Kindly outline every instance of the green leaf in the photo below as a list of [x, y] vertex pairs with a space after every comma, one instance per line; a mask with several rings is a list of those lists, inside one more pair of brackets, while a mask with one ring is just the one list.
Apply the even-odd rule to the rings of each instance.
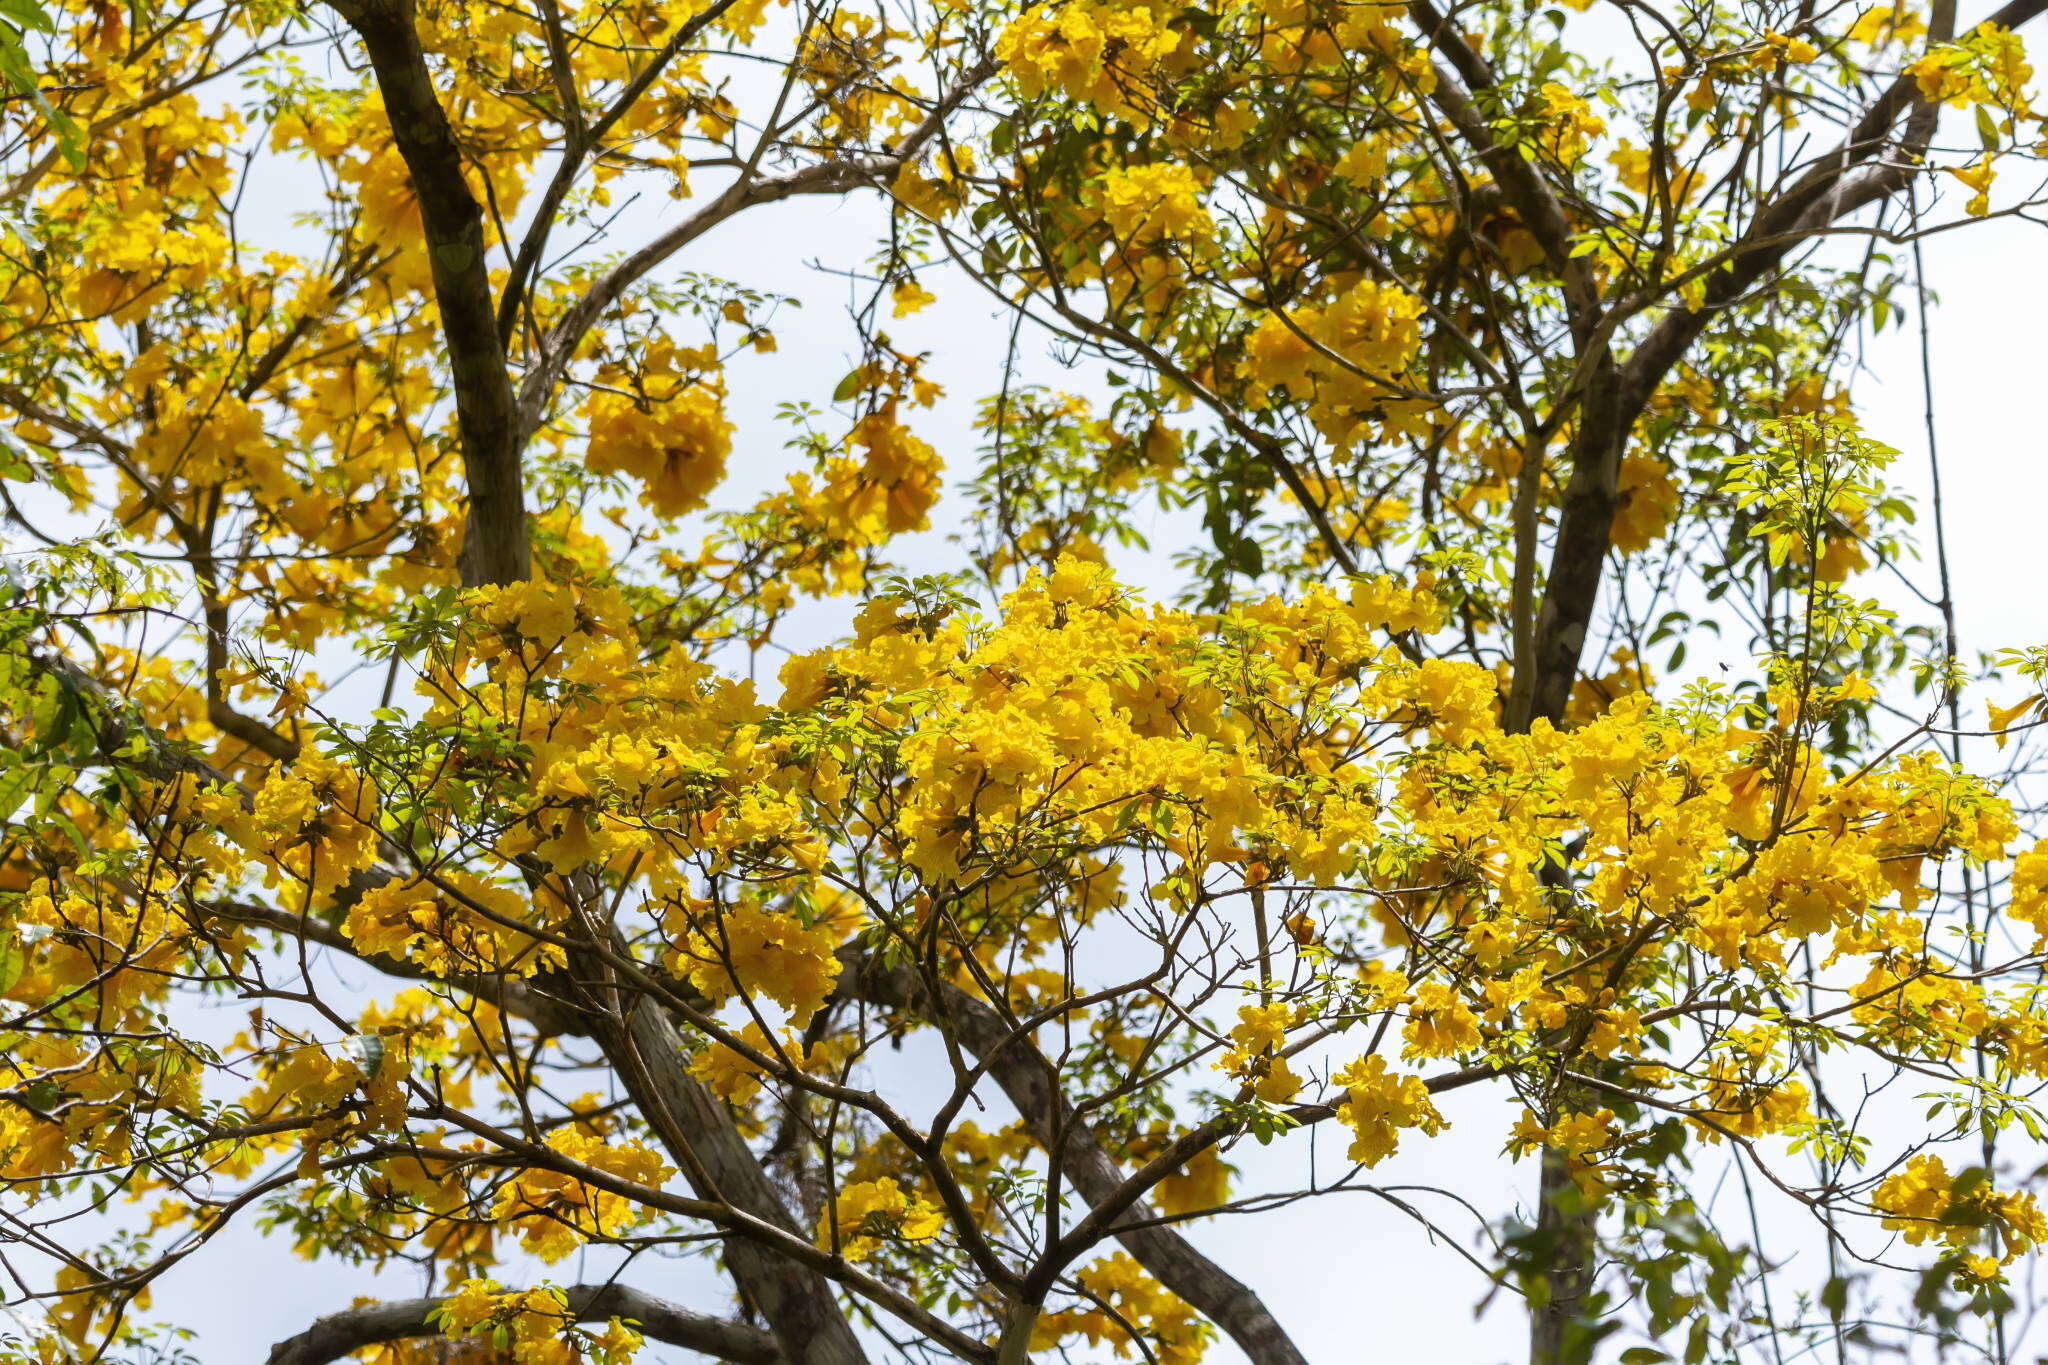
[[41, 92], [38, 77], [29, 61], [27, 52], [20, 39], [20, 32], [25, 30], [54, 31], [54, 26], [34, 0], [7, 0], [0, 8], [6, 19], [0, 21], [0, 76], [33, 103], [55, 134], [60, 152], [74, 170], [82, 170], [85, 164], [83, 135], [77, 124], [67, 115], [50, 104]]
[[21, 803], [33, 790], [41, 773], [40, 769], [24, 765], [15, 766], [0, 772], [0, 823], [8, 823]]
[[53, 20], [36, 0], [0, 0], [0, 16], [4, 16], [19, 31], [32, 31], [44, 33], [55, 33], [56, 28]]

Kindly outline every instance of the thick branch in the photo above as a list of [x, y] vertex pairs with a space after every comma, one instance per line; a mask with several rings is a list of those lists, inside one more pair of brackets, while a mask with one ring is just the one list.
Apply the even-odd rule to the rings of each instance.
[[[737, 1129], [723, 1102], [683, 1069], [687, 1053], [680, 1035], [656, 999], [632, 991], [620, 992], [615, 1003], [603, 986], [590, 989], [587, 1010], [591, 1033], [615, 1067], [623, 1085], [670, 1152], [699, 1198], [718, 1202], [798, 1238], [804, 1237], [770, 1178]], [[741, 1291], [768, 1323], [787, 1360], [796, 1365], [862, 1365], [866, 1356], [838, 1303], [831, 1281], [755, 1239], [735, 1234], [725, 1239], [725, 1262]], [[572, 964], [578, 980], [603, 981], [610, 976], [600, 961], [584, 960]]]
[[1410, 6], [1411, 16], [1429, 42], [1449, 61], [1466, 84], [1439, 68], [1429, 96], [1491, 173], [1506, 200], [1535, 239], [1562, 282], [1574, 334], [1583, 342], [1596, 323], [1598, 292], [1588, 259], [1571, 255], [1572, 225], [1558, 198], [1537, 169], [1522, 153], [1497, 137], [1472, 97], [1491, 93], [1496, 80], [1482, 57], [1472, 50], [1452, 23], [1426, 0], [1416, 0]]
[[1560, 498], [1559, 524], [1529, 653], [1534, 677], [1515, 680], [1509, 725], [1524, 730], [1537, 717], [1556, 723], [1564, 715], [1598, 594], [1611, 537], [1613, 519], [1620, 505], [1619, 472], [1623, 449], [1641, 403], [1627, 404], [1617, 368], [1610, 358], [1599, 365], [1580, 400], [1580, 419], [1571, 444], [1571, 473]]
[[186, 747], [171, 742], [152, 729], [131, 702], [114, 691], [69, 658], [56, 651], [24, 641], [19, 653], [31, 674], [48, 678], [55, 686], [70, 694], [90, 726], [98, 754], [111, 766], [159, 782], [168, 782], [188, 775], [201, 782], [238, 788], [240, 784]]
[[[634, 1321], [643, 1336], [740, 1365], [783, 1365], [784, 1358], [769, 1333], [758, 1328], [697, 1313], [622, 1284], [581, 1285], [565, 1290], [568, 1319], [577, 1323], [619, 1318]], [[418, 1298], [359, 1306], [322, 1317], [307, 1330], [272, 1347], [266, 1365], [326, 1365], [364, 1347], [392, 1341], [440, 1334], [428, 1317], [446, 1301], [438, 1298]]]
[[410, 0], [330, 0], [365, 43], [395, 142], [406, 164], [419, 207], [450, 366], [470, 507], [461, 565], [467, 585], [515, 582], [529, 577], [530, 565], [516, 401], [495, 319], [482, 210], [465, 177], [460, 148], [439, 99], [414, 26]]
[[[1047, 1151], [1056, 1151], [1064, 1175], [1091, 1206], [1115, 1197], [1125, 1179], [1091, 1133], [1069, 1116], [1050, 1064], [1029, 1040], [1016, 1035], [993, 1009], [956, 988], [946, 987], [937, 1001], [911, 967], [884, 965], [868, 958], [848, 968], [842, 986], [874, 1004], [915, 1011], [952, 1033], [959, 1043], [978, 1058]], [[1159, 1281], [1223, 1329], [1255, 1365], [1305, 1365], [1306, 1358], [1257, 1294], [1171, 1229], [1152, 1223], [1153, 1214], [1140, 1203], [1131, 1209], [1132, 1220], [1150, 1225], [1119, 1231], [1118, 1240]]]

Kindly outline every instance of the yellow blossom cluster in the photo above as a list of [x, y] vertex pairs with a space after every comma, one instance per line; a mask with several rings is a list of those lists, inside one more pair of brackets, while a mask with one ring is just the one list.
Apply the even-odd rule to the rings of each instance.
[[1909, 65], [1908, 72], [1914, 79], [1923, 98], [1961, 108], [1987, 103], [2022, 118], [2032, 113], [2026, 91], [2033, 69], [2026, 59], [2024, 40], [2017, 34], [1986, 21], [1951, 44], [1936, 47]]
[[821, 1246], [834, 1247], [849, 1261], [858, 1261], [871, 1255], [885, 1242], [921, 1243], [937, 1236], [946, 1224], [944, 1216], [924, 1200], [903, 1189], [893, 1177], [847, 1184], [839, 1191], [831, 1209], [821, 1220], [816, 1235]]
[[1337, 1107], [1337, 1119], [1352, 1131], [1353, 1139], [1347, 1157], [1370, 1168], [1397, 1151], [1402, 1131], [1413, 1130], [1432, 1136], [1448, 1126], [1432, 1102], [1424, 1080], [1414, 1075], [1393, 1073], [1384, 1057], [1374, 1053], [1353, 1063], [1338, 1073], [1334, 1079], [1345, 1095]]
[[[1195, 1365], [1202, 1357], [1212, 1330], [1186, 1304], [1164, 1287], [1127, 1253], [1118, 1252], [1082, 1268], [1074, 1277], [1092, 1300], [1086, 1306], [1042, 1314], [1033, 1327], [1030, 1342], [1032, 1350], [1054, 1351], [1066, 1337], [1080, 1337], [1093, 1346], [1109, 1345], [1115, 1357], [1154, 1360], [1163, 1365]], [[1133, 1339], [1134, 1326], [1142, 1339]]]
[[1253, 394], [1268, 401], [1276, 390], [1309, 404], [1310, 412], [1325, 435], [1343, 447], [1371, 433], [1403, 409], [1398, 396], [1422, 342], [1423, 302], [1397, 285], [1361, 279], [1344, 289], [1326, 306], [1267, 312], [1245, 339], [1245, 370]]
[[1150, 121], [1156, 102], [1151, 90], [1166, 63], [1182, 48], [1183, 31], [1170, 25], [1173, 13], [1160, 3], [1118, 3], [1114, 0], [1072, 0], [1068, 3], [1034, 6], [1010, 22], [997, 39], [996, 54], [1027, 97], [1038, 97], [1052, 90], [1074, 101], [1142, 123]]
[[1301, 1081], [1278, 1051], [1284, 1044], [1289, 1027], [1295, 1022], [1295, 1008], [1287, 1004], [1240, 1006], [1239, 1021], [1230, 1031], [1231, 1045], [1217, 1062], [1218, 1068], [1246, 1082], [1258, 1098], [1273, 1104], [1291, 1099], [1301, 1087]]
[[662, 518], [674, 518], [703, 507], [724, 476], [734, 428], [725, 415], [723, 386], [714, 369], [716, 357], [663, 344], [640, 356], [632, 374], [602, 373], [586, 405], [588, 436], [585, 459], [593, 472], [626, 474], [639, 483], [641, 500]]
[[[1901, 1233], [1909, 1244], [1944, 1243], [1957, 1253], [1952, 1268], [1958, 1279], [1972, 1283], [1994, 1283], [2003, 1279], [2001, 1268], [2048, 1239], [2048, 1222], [2033, 1195], [1996, 1190], [1984, 1170], [1974, 1168], [1952, 1175], [1941, 1156], [1923, 1152], [1880, 1183], [1872, 1196], [1872, 1206], [1884, 1215], [1883, 1226]], [[1971, 1246], [1987, 1246], [1987, 1251], [1971, 1252]]]
[[634, 1141], [617, 1145], [570, 1127], [549, 1136], [547, 1149], [566, 1159], [563, 1169], [547, 1163], [525, 1168], [499, 1190], [491, 1207], [492, 1217], [518, 1237], [525, 1250], [550, 1264], [572, 1253], [590, 1239], [621, 1236], [650, 1215], [648, 1208], [629, 1194], [585, 1181], [577, 1171], [578, 1166], [642, 1187], [657, 1188], [669, 1177], [669, 1167], [650, 1151]]
[[618, 1318], [609, 1319], [601, 1333], [576, 1332], [564, 1292], [553, 1285], [505, 1292], [493, 1281], [472, 1278], [462, 1283], [437, 1309], [437, 1321], [444, 1332], [453, 1337], [486, 1337], [512, 1365], [579, 1365], [583, 1362], [620, 1365], [632, 1359], [641, 1345], [641, 1336]]
[[392, 880], [363, 893], [350, 908], [342, 930], [361, 953], [411, 960], [436, 977], [501, 971], [525, 977], [563, 963], [561, 948], [535, 935], [529, 896], [506, 886], [490, 884], [465, 869], [452, 869], [433, 882]]

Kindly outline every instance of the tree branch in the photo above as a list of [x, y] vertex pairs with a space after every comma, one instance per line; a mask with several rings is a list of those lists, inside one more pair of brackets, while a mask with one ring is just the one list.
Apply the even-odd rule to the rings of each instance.
[[1467, 86], [1439, 67], [1429, 96], [1493, 175], [1506, 201], [1534, 237], [1563, 284], [1574, 335], [1583, 341], [1594, 325], [1599, 298], [1589, 261], [1571, 255], [1572, 225], [1559, 200], [1537, 170], [1518, 150], [1501, 142], [1488, 127], [1473, 98], [1496, 87], [1494, 75], [1482, 57], [1472, 50], [1449, 20], [1427, 0], [1413, 0], [1409, 12], [1427, 40], [1450, 62]]
[[[784, 1365], [785, 1359], [769, 1332], [745, 1324], [700, 1314], [626, 1285], [580, 1285], [565, 1291], [568, 1321], [586, 1322], [620, 1318], [634, 1321], [643, 1336], [739, 1365]], [[322, 1317], [307, 1330], [272, 1347], [266, 1365], [326, 1365], [364, 1347], [392, 1341], [440, 1334], [428, 1318], [447, 1301], [442, 1298], [420, 1298], [362, 1305]]]
[[756, 178], [745, 171], [717, 197], [594, 280], [548, 332], [518, 391], [517, 409], [521, 439], [538, 427], [546, 405], [585, 334], [626, 289], [691, 243], [745, 209], [802, 195], [837, 193], [882, 182], [918, 156], [956, 109], [996, 70], [996, 63], [985, 60], [963, 74], [955, 87], [935, 103], [927, 116], [888, 152], [831, 158], [782, 175]]
[[[871, 958], [848, 965], [841, 986], [873, 1004], [916, 1011], [936, 1026], [950, 1030], [961, 1045], [978, 1058], [1047, 1151], [1056, 1156], [1067, 1179], [1091, 1206], [1113, 1198], [1126, 1181], [1087, 1128], [1071, 1119], [1051, 1064], [1028, 1039], [1016, 1033], [989, 1007], [956, 987], [943, 986], [937, 998], [910, 966], [884, 966]], [[1160, 1282], [1222, 1328], [1256, 1365], [1306, 1365], [1306, 1358], [1254, 1290], [1238, 1280], [1170, 1228], [1156, 1224], [1116, 1232], [1119, 1242]], [[1153, 1216], [1140, 1202], [1132, 1207], [1133, 1220], [1147, 1223]]]
[[[1748, 230], [1708, 280], [1700, 307], [1679, 306], [1662, 316], [1623, 363], [1594, 374], [1587, 383], [1545, 589], [1537, 618], [1530, 716], [1556, 720], [1564, 714], [1597, 598], [1619, 500], [1619, 466], [1629, 433], [1657, 387], [1714, 318], [1778, 268], [1794, 249], [1846, 216], [1891, 197], [1916, 174], [1935, 130], [1940, 108], [1920, 98], [1916, 79], [1903, 73], [1877, 98], [1838, 146], [1756, 214]], [[1987, 20], [2012, 29], [2048, 10], [2048, 0], [2012, 0]], [[1895, 142], [1890, 132], [1903, 114], [1909, 121]], [[1880, 157], [1889, 145], [1896, 155]]]
[[[758, 1222], [798, 1238], [805, 1238], [767, 1173], [741, 1136], [723, 1102], [685, 1070], [686, 1049], [678, 1031], [656, 998], [616, 985], [615, 974], [593, 954], [578, 954], [571, 967], [575, 980], [592, 983], [582, 991], [589, 1031], [617, 1070], [621, 1083], [677, 1163], [698, 1198], [722, 1203]], [[830, 1281], [775, 1249], [745, 1235], [730, 1235], [724, 1240], [726, 1265], [744, 1296], [763, 1315], [792, 1365], [863, 1365], [866, 1355], [838, 1303]]]
[[[528, 282], [539, 265], [560, 206], [590, 154], [599, 151], [602, 141], [619, 119], [633, 107], [680, 52], [706, 28], [725, 14], [738, 0], [715, 0], [685, 21], [604, 110], [594, 124], [585, 125], [575, 103], [575, 92], [563, 77], [564, 120], [574, 116], [558, 166], [547, 187], [508, 275], [498, 307], [498, 330], [503, 344], [510, 345], [518, 312], [527, 297]], [[557, 71], [568, 71], [558, 11], [551, 3], [546, 18]]]
[[461, 151], [438, 97], [413, 22], [411, 0], [329, 0], [365, 43], [395, 143], [405, 162], [420, 210], [433, 282], [449, 359], [470, 508], [460, 566], [465, 585], [514, 583], [530, 576], [530, 556], [520, 457], [522, 441], [505, 349], [497, 331], [481, 208], [465, 177]]
[[579, 1036], [588, 1029], [588, 1021], [579, 1011], [541, 986], [545, 976], [526, 980], [509, 973], [453, 973], [438, 975], [407, 959], [362, 951], [335, 924], [303, 914], [245, 901], [206, 902], [205, 911], [212, 918], [265, 928], [339, 952], [373, 970], [390, 977], [452, 987], [528, 1023], [545, 1037]]

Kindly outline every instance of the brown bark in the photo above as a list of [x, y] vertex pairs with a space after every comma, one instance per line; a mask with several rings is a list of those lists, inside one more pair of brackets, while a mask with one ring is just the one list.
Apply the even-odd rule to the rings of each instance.
[[1597, 1219], [1581, 1203], [1562, 1156], [1546, 1149], [1541, 1158], [1537, 1233], [1540, 1245], [1548, 1249], [1552, 1260], [1545, 1274], [1549, 1296], [1530, 1313], [1530, 1357], [1538, 1365], [1557, 1365], [1590, 1359], [1591, 1342], [1583, 1335], [1585, 1298], [1592, 1286], [1597, 1244]]

